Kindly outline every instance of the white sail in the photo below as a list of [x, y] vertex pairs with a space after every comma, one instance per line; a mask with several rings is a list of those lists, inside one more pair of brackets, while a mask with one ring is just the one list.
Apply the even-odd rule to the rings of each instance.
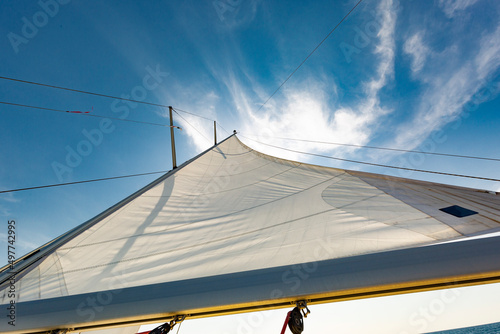
[[132, 326], [130, 327], [124, 327], [109, 329], [100, 330], [92, 331], [87, 331], [79, 333], [80, 334], [137, 334], [140, 328], [140, 326]]
[[[0, 332], [25, 333], [70, 328], [82, 329], [109, 324], [114, 325], [129, 322], [156, 321], [180, 314], [188, 314], [197, 317], [283, 306], [294, 300], [307, 299], [318, 302], [441, 288], [449, 284], [463, 285], [499, 281], [500, 265], [496, 255], [500, 250], [500, 237], [449, 244], [438, 243], [497, 230], [500, 226], [500, 196], [495, 193], [432, 183], [310, 165], [276, 158], [256, 152], [232, 136], [226, 140], [157, 180], [95, 218], [43, 247], [17, 264], [15, 303], [18, 311], [16, 328], [0, 322]], [[14, 300], [8, 295], [10, 272], [5, 268], [0, 278], [0, 307], [6, 308]]]

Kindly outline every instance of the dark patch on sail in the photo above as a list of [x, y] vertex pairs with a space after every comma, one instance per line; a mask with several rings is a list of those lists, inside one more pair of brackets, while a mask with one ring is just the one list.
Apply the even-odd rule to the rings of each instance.
[[439, 210], [460, 218], [465, 217], [472, 215], [479, 213], [478, 212], [471, 210], [462, 207], [457, 205], [455, 205], [448, 207], [439, 209]]

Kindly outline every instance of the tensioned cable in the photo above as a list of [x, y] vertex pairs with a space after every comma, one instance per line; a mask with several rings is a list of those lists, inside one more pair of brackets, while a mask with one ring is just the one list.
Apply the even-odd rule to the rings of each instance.
[[264, 106], [281, 88], [297, 71], [312, 55], [328, 38], [347, 18], [363, 0], [359, 0], [355, 5], [341, 20], [326, 36], [299, 65], [295, 69], [281, 84], [269, 97], [259, 108], [257, 111], [260, 111]]
[[173, 111], [180, 117], [189, 125], [200, 134], [203, 138], [209, 142], [212, 142], [204, 135], [194, 126], [183, 117], [179, 114], [175, 108], [173, 108]]
[[[176, 108], [173, 108], [174, 111], [177, 111], [195, 116], [211, 121], [216, 121], [216, 124], [229, 135], [231, 135], [231, 133], [226, 130], [220, 123], [219, 121], [208, 118], [188, 111]], [[181, 118], [183, 117], [177, 113]], [[186, 122], [188, 121], [183, 118]], [[190, 125], [192, 126], [191, 123]]]
[[217, 124], [219, 126], [221, 126], [219, 127], [229, 135], [231, 135], [231, 133], [226, 130], [218, 121]]
[[81, 93], [86, 94], [103, 97], [128, 101], [136, 103], [140, 103], [150, 105], [168, 108], [168, 106], [144, 101], [140, 101], [126, 98], [103, 94], [80, 90], [64, 87], [46, 84], [30, 81], [1, 76], [0, 75], [0, 79], [8, 80], [18, 82], [46, 87], [63, 90]]
[[165, 127], [169, 127], [169, 125], [165, 124], [156, 123], [148, 122], [133, 120], [118, 118], [99, 115], [91, 114], [76, 113], [72, 113], [68, 111], [57, 109], [42, 107], [27, 105], [0, 101], [0, 104], [16, 106], [34, 109], [35, 109], [60, 112], [68, 114], [74, 114], [78, 115], [89, 116], [99, 118], [104, 118], [121, 121], [137, 123], [149, 125], [161, 126]]
[[254, 139], [242, 135], [240, 136], [258, 143], [264, 145], [288, 151], [296, 153], [303, 154], [325, 158], [342, 161], [354, 163], [374, 166], [388, 168], [418, 172], [434, 174], [442, 175], [459, 177], [464, 178], [478, 179], [483, 180], [500, 182], [500, 179], [489, 178], [476, 176], [467, 175], [450, 173], [434, 171], [425, 170], [403, 167], [394, 166], [374, 163], [367, 162], [354, 160], [335, 157], [319, 154], [312, 153], [289, 149], [278, 146], [260, 142]]
[[0, 193], [18, 192], [19, 191], [38, 189], [45, 188], [63, 186], [77, 184], [94, 182], [101, 181], [116, 179], [133, 177], [149, 175], [163, 173], [169, 172], [167, 171], [156, 171], [158, 172], [154, 172], [135, 174], [120, 176], [104, 178], [88, 180], [79, 181], [63, 183], [47, 185], [31, 187], [6, 190], [0, 191]]
[[[495, 161], [500, 161], [500, 159], [496, 158], [480, 157], [476, 156], [460, 155], [444, 153], [433, 152], [401, 149], [382, 147], [350, 144], [330, 142], [317, 141], [313, 140], [300, 139], [279, 137], [267, 136], [271, 138], [285, 140], [307, 142], [314, 143], [325, 144], [354, 147], [363, 148], [383, 150], [394, 151], [409, 153], [417, 153], [422, 154], [443, 156], [463, 158], [484, 160]], [[250, 139], [252, 138], [246, 137]]]
[[[164, 108], [169, 108], [169, 106], [150, 102], [131, 99], [103, 94], [80, 90], [64, 87], [35, 82], [13, 78], [8, 77], [0, 76], [0, 79], [7, 80], [24, 83], [34, 85], [63, 90], [75, 92], [85, 94], [103, 97], [115, 99], [137, 103], [149, 105], [156, 106]], [[179, 111], [191, 114], [198, 117], [208, 119], [206, 117], [185, 111], [179, 109]]]
[[201, 118], [211, 121], [215, 121], [214, 120], [191, 112], [176, 108], [173, 108], [177, 111], [188, 114]]

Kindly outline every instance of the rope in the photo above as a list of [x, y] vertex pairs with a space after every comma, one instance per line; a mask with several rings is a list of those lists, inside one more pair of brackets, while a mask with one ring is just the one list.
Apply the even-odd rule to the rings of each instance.
[[[413, 153], [433, 155], [452, 157], [464, 158], [473, 159], [495, 161], [500, 161], [500, 159], [496, 158], [481, 157], [475, 156], [461, 155], [442, 153], [423, 151], [402, 149], [382, 147], [362, 145], [349, 144], [332, 142], [328, 142], [311, 140], [290, 138], [280, 137], [273, 137], [269, 136], [269, 138], [280, 139], [285, 140], [306, 142], [322, 144], [326, 144], [333, 145], [353, 147], [373, 149], [383, 150], [394, 151], [409, 153]], [[252, 140], [254, 140], [249, 137], [245, 137]]]
[[94, 182], [101, 181], [116, 179], [133, 177], [140, 176], [150, 175], [154, 174], [165, 173], [169, 171], [159, 171], [157, 172], [153, 172], [136, 174], [120, 176], [104, 178], [88, 180], [79, 181], [63, 183], [47, 185], [22, 188], [7, 190], [0, 191], [0, 195], [2, 193], [6, 193], [37, 189], [62, 186], [77, 184]]
[[148, 122], [133, 120], [118, 118], [104, 116], [86, 113], [77, 113], [69, 111], [57, 109], [43, 107], [28, 105], [14, 103], [2, 101], [0, 101], [0, 104], [16, 106], [34, 109], [44, 110], [51, 111], [66, 113], [75, 114], [93, 117], [100, 118], [106, 118], [108, 119], [121, 121], [137, 123], [151, 125], [167, 127], [169, 127], [168, 125], [164, 124]]
[[402, 167], [380, 164], [360, 161], [329, 156], [325, 155], [306, 152], [284, 148], [279, 146], [263, 143], [245, 136], [241, 136], [251, 140], [260, 144], [284, 150], [292, 152], [297, 153], [314, 156], [336, 160], [354, 163], [367, 165], [388, 168], [418, 172], [434, 174], [467, 178], [483, 180], [500, 182], [500, 179], [491, 178], [458, 174], [426, 170], [411, 168]]

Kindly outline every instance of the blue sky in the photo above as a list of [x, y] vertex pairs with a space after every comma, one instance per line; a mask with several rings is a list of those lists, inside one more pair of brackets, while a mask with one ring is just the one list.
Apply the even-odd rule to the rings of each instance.
[[[428, 156], [283, 140], [278, 137], [378, 146], [500, 158], [500, 97], [500, 2], [492, 0], [442, 0], [428, 1], [364, 0], [265, 106], [260, 106], [357, 2], [352, 0], [303, 2], [295, 1], [224, 0], [216, 1], [148, 1], [4, 0], [0, 5], [0, 76], [10, 77], [172, 106], [217, 120], [219, 139], [236, 129], [241, 133], [240, 138], [251, 147], [276, 156], [328, 166], [368, 171], [490, 190], [500, 191], [498, 182], [406, 172], [347, 163], [279, 150], [256, 143], [248, 138], [292, 149], [350, 159], [445, 172], [499, 178], [499, 162]], [[0, 190], [172, 169], [168, 128], [114, 120], [107, 122], [97, 117], [0, 105]], [[157, 177], [153, 175], [143, 177], [5, 194], [0, 194], [1, 221], [18, 220], [18, 254], [23, 254], [92, 217]], [[163, 108], [0, 80], [0, 101], [64, 110], [89, 111], [95, 115], [165, 124], [168, 111]], [[212, 145], [213, 125], [209, 120], [181, 113], [185, 120], [174, 114], [175, 121], [183, 130], [176, 130], [177, 158], [179, 164]], [[416, 330], [402, 314], [401, 329]], [[419, 302], [407, 301], [409, 311], [418, 310]], [[0, 242], [5, 244], [6, 223]], [[481, 321], [499, 321], [498, 316]]]

